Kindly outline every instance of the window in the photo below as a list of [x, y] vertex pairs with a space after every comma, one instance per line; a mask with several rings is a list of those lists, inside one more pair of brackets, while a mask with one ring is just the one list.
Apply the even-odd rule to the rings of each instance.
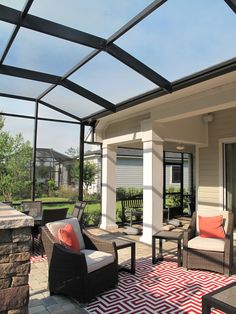
[[172, 166], [172, 183], [180, 183], [181, 181], [181, 166]]

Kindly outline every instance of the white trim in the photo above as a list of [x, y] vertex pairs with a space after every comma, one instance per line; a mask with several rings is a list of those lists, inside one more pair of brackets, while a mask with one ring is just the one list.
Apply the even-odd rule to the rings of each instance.
[[219, 206], [220, 204], [223, 208], [223, 210], [226, 210], [226, 205], [224, 201], [226, 198], [226, 190], [224, 186], [224, 170], [225, 166], [223, 156], [224, 153], [223, 146], [224, 148], [223, 144], [225, 144], [236, 143], [236, 137], [230, 137], [228, 138], [223, 138], [219, 139]]
[[[166, 176], [167, 174], [167, 170], [169, 167], [169, 184], [173, 184], [172, 179], [172, 165], [166, 165], [166, 170], [165, 168], [166, 172]], [[167, 182], [166, 183], [167, 185]]]
[[195, 192], [196, 194], [195, 209], [197, 211], [199, 204], [199, 174], [200, 169], [199, 164], [199, 148], [200, 148], [197, 144], [195, 147], [195, 185], [196, 189]]

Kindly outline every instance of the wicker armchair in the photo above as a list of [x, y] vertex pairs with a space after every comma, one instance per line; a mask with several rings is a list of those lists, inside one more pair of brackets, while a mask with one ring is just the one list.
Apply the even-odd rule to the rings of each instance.
[[[55, 235], [55, 226], [58, 229], [61, 223], [65, 222], [70, 223], [75, 220], [77, 224], [75, 229], [74, 221], [72, 224], [76, 233], [80, 227], [77, 218], [70, 218], [60, 222], [48, 224], [42, 228], [42, 239], [47, 256], [49, 273], [48, 280], [48, 285], [50, 294], [62, 294], [74, 298], [80, 302], [84, 303], [88, 302], [102, 292], [113, 287], [115, 287], [118, 281], [118, 273], [117, 254], [115, 244], [114, 242], [105, 241], [93, 236], [88, 232], [84, 230], [80, 234], [84, 243], [84, 247], [77, 254], [58, 243], [58, 239], [52, 233], [52, 224], [53, 225]], [[98, 264], [101, 264], [97, 268], [91, 269], [90, 259], [93, 251], [108, 255], [110, 260], [109, 263], [102, 265], [100, 260]]]
[[44, 249], [42, 241], [42, 237], [41, 232], [42, 231], [41, 227], [45, 226], [47, 223], [51, 222], [65, 219], [67, 215], [68, 208], [57, 208], [53, 209], [45, 209], [43, 210], [41, 226], [40, 227], [40, 238], [39, 240], [41, 252], [41, 256], [43, 257]]
[[[197, 269], [201, 269], [213, 271], [225, 274], [227, 276], [229, 276], [231, 268], [233, 264], [233, 222], [234, 220], [232, 212], [216, 210], [199, 210], [193, 214], [192, 219], [189, 228], [184, 232], [183, 249], [183, 267], [187, 269], [190, 268]], [[212, 216], [223, 215], [224, 226], [225, 234], [225, 239], [203, 238], [199, 237], [198, 215], [203, 216]], [[194, 240], [197, 241], [190, 244], [190, 240]]]

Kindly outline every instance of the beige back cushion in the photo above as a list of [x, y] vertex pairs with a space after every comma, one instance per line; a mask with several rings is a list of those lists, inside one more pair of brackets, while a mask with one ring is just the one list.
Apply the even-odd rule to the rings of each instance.
[[208, 217], [217, 216], [222, 215], [223, 217], [223, 224], [225, 232], [227, 232], [228, 224], [228, 216], [229, 212], [227, 211], [220, 210], [214, 209], [210, 209], [206, 210], [202, 209], [198, 209], [196, 213], [196, 225], [197, 223], [196, 230], [196, 234], [199, 235], [199, 223], [198, 214], [199, 216]]
[[58, 231], [59, 229], [64, 227], [67, 224], [71, 224], [73, 227], [75, 233], [79, 242], [80, 248], [80, 249], [84, 249], [85, 247], [85, 245], [84, 240], [82, 235], [80, 226], [77, 218], [70, 218], [66, 219], [49, 223], [46, 224], [46, 226], [56, 239], [58, 239]]

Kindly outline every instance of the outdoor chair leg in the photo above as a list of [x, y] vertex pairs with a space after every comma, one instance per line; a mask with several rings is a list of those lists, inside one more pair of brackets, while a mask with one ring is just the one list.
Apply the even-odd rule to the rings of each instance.
[[31, 237], [32, 237], [31, 241], [32, 241], [31, 247], [32, 251], [33, 254], [34, 252], [35, 247], [34, 242], [34, 237], [32, 233]]
[[45, 256], [44, 255], [44, 249], [41, 235], [40, 233], [39, 238], [39, 244], [41, 253], [41, 257]]

